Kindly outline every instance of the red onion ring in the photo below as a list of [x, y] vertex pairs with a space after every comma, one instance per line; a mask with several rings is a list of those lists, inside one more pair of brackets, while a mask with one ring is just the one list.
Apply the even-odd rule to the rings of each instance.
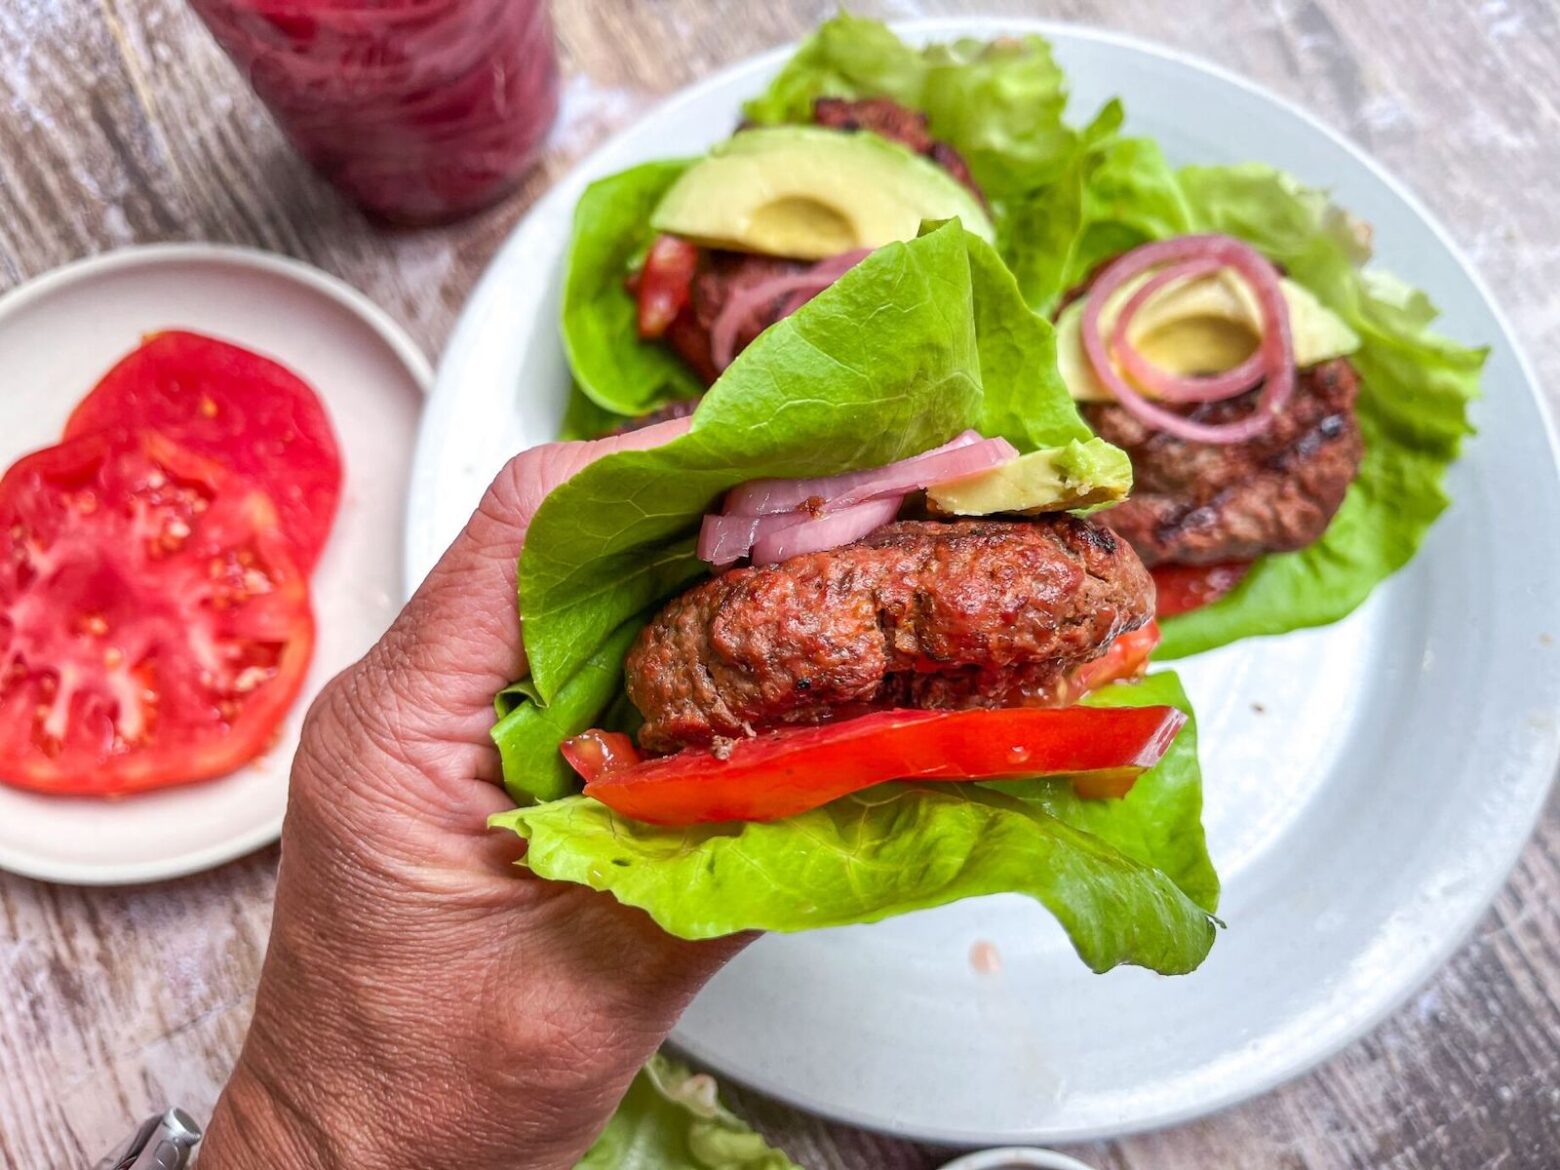
[[[857, 249], [830, 257], [817, 263], [811, 270], [812, 275], [827, 276], [830, 284], [871, 253], [871, 249]], [[792, 294], [781, 307], [780, 318], [788, 317], [820, 292], [821, 288], [815, 292], [800, 290]]]
[[[813, 517], [808, 513], [797, 512], [776, 516], [755, 516], [707, 513], [702, 520], [697, 547], [697, 557], [718, 569], [727, 567], [749, 554], [764, 522], [770, 520], [801, 523]], [[775, 531], [777, 526], [772, 526], [765, 531]]]
[[729, 297], [711, 326], [711, 356], [716, 367], [723, 371], [735, 359], [737, 334], [756, 310], [783, 297], [787, 297], [776, 320], [787, 317], [808, 300], [830, 286], [846, 271], [870, 254], [870, 250], [862, 249], [827, 258], [802, 272], [772, 278], [737, 291]]
[[1219, 374], [1183, 376], [1170, 373], [1147, 358], [1129, 340], [1130, 323], [1151, 298], [1168, 284], [1180, 279], [1194, 279], [1221, 271], [1224, 263], [1210, 258], [1170, 265], [1157, 272], [1130, 297], [1118, 316], [1110, 339], [1111, 351], [1125, 374], [1139, 387], [1171, 402], [1188, 403], [1219, 401], [1247, 392], [1262, 379], [1265, 371], [1260, 347], [1239, 365]]
[[[1295, 378], [1293, 346], [1287, 311], [1276, 270], [1268, 260], [1247, 244], [1227, 236], [1207, 234], [1178, 237], [1141, 246], [1113, 260], [1092, 286], [1080, 320], [1081, 342], [1097, 377], [1127, 411], [1144, 424], [1186, 440], [1220, 444], [1242, 442], [1266, 430], [1293, 393]], [[1228, 424], [1203, 424], [1156, 406], [1134, 388], [1116, 369], [1100, 331], [1101, 307], [1121, 285], [1148, 269], [1193, 260], [1215, 260], [1245, 278], [1256, 296], [1262, 315], [1263, 337], [1257, 353], [1266, 378], [1252, 414]]]

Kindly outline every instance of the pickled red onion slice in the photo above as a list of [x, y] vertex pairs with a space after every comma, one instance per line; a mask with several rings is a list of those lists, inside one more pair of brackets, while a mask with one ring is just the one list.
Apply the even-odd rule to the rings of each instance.
[[875, 499], [814, 517], [806, 516], [798, 524], [789, 516], [766, 516], [759, 519], [760, 531], [752, 547], [751, 557], [754, 565], [771, 564], [807, 553], [823, 551], [853, 542], [892, 521], [903, 503], [903, 496]]
[[[764, 517], [708, 513], [703, 517], [697, 547], [697, 555], [699, 559], [718, 568], [725, 568], [750, 553]], [[795, 523], [799, 523], [809, 518], [808, 514], [797, 512], [782, 517]]]
[[[809, 272], [813, 276], [827, 279], [827, 287], [871, 253], [871, 249], [857, 249], [828, 258], [817, 263]], [[781, 307], [781, 318], [787, 317], [824, 289], [820, 288], [815, 290], [802, 289], [792, 294]]]
[[723, 371], [735, 358], [737, 337], [742, 325], [759, 309], [786, 296], [779, 315], [780, 319], [788, 316], [808, 300], [833, 284], [841, 275], [870, 254], [869, 249], [860, 249], [830, 257], [801, 272], [772, 278], [737, 291], [729, 297], [711, 326], [711, 356], [716, 367]]
[[836, 509], [882, 496], [901, 494], [985, 470], [1017, 457], [1018, 451], [1004, 439], [983, 439], [977, 430], [968, 430], [941, 446], [918, 455], [881, 467], [814, 479], [761, 479], [742, 484], [728, 493], [723, 511], [731, 515], [763, 515], [790, 512], [806, 507]]
[[988, 469], [1017, 457], [1018, 451], [1004, 439], [985, 439], [970, 429], [944, 445], [886, 466], [825, 478], [756, 480], [739, 486], [727, 494], [723, 511], [704, 516], [697, 547], [698, 558], [722, 569], [750, 555], [754, 564], [771, 563], [806, 552], [819, 551], [849, 543], [894, 518], [909, 492]]
[[[1290, 324], [1276, 269], [1265, 257], [1245, 243], [1224, 235], [1206, 234], [1184, 236], [1142, 245], [1111, 262], [1091, 287], [1080, 323], [1083, 346], [1097, 377], [1129, 413], [1147, 425], [1189, 441], [1226, 444], [1244, 441], [1266, 430], [1292, 395], [1295, 380], [1294, 359]], [[1101, 309], [1112, 294], [1128, 281], [1150, 269], [1194, 261], [1208, 261], [1233, 270], [1250, 284], [1262, 314], [1262, 340], [1255, 356], [1265, 380], [1253, 412], [1230, 424], [1205, 424], [1157, 406], [1138, 391], [1117, 371], [1100, 328]]]

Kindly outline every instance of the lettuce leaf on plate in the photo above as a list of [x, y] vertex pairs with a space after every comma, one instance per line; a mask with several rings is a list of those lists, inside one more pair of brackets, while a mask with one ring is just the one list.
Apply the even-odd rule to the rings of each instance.
[[617, 416], [646, 414], [661, 402], [697, 395], [703, 385], [681, 360], [662, 345], [642, 344], [637, 337], [636, 304], [623, 283], [653, 241], [648, 218], [665, 192], [690, 163], [686, 160], [647, 163], [595, 182], [587, 188], [576, 209], [567, 265], [561, 320], [561, 337], [577, 384], [564, 437], [587, 437], [612, 428]]
[[1087, 276], [1099, 263], [1145, 241], [1192, 231], [1192, 216], [1176, 178], [1153, 141], [1119, 137], [1124, 114], [1120, 103], [1112, 100], [1079, 135], [1079, 149], [1070, 156], [1058, 178], [1011, 203], [999, 227], [999, 245], [1027, 302], [1039, 311], [1051, 313], [1062, 293]]
[[806, 40], [764, 93], [744, 104], [745, 117], [758, 124], [810, 122], [814, 100], [821, 97], [861, 98], [884, 97], [927, 114], [932, 135], [960, 151], [985, 194], [993, 201], [1036, 188], [1053, 176], [1074, 148], [1076, 135], [1061, 122], [1067, 99], [1064, 76], [1044, 38], [1032, 34], [987, 42], [969, 38], [917, 48], [904, 43], [882, 22], [842, 14], [824, 23]]
[[[1018, 890], [1038, 899], [1057, 915], [1087, 963], [1102, 970], [1125, 961], [1168, 972], [1191, 970], [1211, 946], [1217, 888], [1202, 837], [1195, 732], [1184, 731], [1166, 758], [1125, 800], [1090, 806], [1057, 780], [1014, 785], [886, 785], [783, 822], [667, 830], [626, 821], [584, 796], [557, 797], [568, 778], [556, 764], [558, 742], [588, 726], [631, 716], [621, 709], [621, 658], [629, 639], [652, 610], [706, 571], [692, 553], [699, 519], [726, 489], [755, 476], [809, 476], [877, 465], [926, 449], [971, 426], [1005, 435], [1025, 451], [1087, 433], [1054, 368], [1050, 324], [1027, 308], [1011, 275], [988, 246], [952, 223], [933, 227], [919, 239], [883, 248], [743, 352], [700, 405], [689, 433], [656, 450], [618, 453], [593, 464], [548, 496], [530, 526], [518, 574], [531, 676], [503, 693], [495, 736], [503, 751], [506, 781], [518, 802], [543, 800], [493, 820], [529, 839], [525, 863], [544, 877], [593, 885], [646, 910], [672, 933], [693, 939], [748, 929], [795, 930], [873, 920], [982, 893]], [[1186, 704], [1177, 682], [1168, 676], [1105, 693], [1099, 702]]]
[[1358, 414], [1367, 450], [1358, 477], [1323, 538], [1304, 551], [1262, 557], [1240, 586], [1216, 604], [1162, 621], [1161, 659], [1184, 656], [1252, 636], [1276, 634], [1335, 622], [1356, 608], [1373, 588], [1409, 561], [1447, 503], [1444, 476], [1469, 433], [1468, 406], [1477, 395], [1486, 351], [1454, 343], [1431, 330], [1436, 312], [1426, 295], [1364, 262], [1370, 255], [1365, 231], [1322, 192], [1304, 187], [1291, 176], [1262, 164], [1172, 169], [1150, 140], [1115, 137], [1107, 122], [1086, 133], [1089, 144], [1035, 208], [1049, 207], [1049, 220], [1037, 211], [1015, 270], [1029, 303], [1045, 310], [1103, 260], [1142, 242], [1184, 232], [1219, 232], [1242, 238], [1262, 250], [1359, 334], [1363, 345], [1351, 358], [1362, 378]]
[[576, 1166], [576, 1170], [801, 1170], [787, 1156], [772, 1147], [719, 1101], [716, 1082], [706, 1074], [697, 1074], [663, 1054], [656, 1054], [640, 1072], [602, 1134]]

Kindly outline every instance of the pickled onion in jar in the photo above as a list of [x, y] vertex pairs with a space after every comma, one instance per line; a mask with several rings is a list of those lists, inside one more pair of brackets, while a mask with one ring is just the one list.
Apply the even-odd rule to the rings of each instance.
[[484, 207], [508, 193], [524, 175], [556, 114], [559, 94], [558, 63], [545, 0], [192, 0], [193, 6], [269, 108], [295, 147], [320, 173], [371, 214], [396, 223], [446, 222]]

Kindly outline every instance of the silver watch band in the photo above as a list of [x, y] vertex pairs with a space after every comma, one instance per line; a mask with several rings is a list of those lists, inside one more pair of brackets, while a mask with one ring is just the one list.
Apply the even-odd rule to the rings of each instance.
[[195, 1148], [203, 1136], [200, 1127], [182, 1109], [170, 1108], [163, 1114], [151, 1117], [142, 1122], [133, 1135], [97, 1164], [92, 1170], [181, 1170], [191, 1165]]

